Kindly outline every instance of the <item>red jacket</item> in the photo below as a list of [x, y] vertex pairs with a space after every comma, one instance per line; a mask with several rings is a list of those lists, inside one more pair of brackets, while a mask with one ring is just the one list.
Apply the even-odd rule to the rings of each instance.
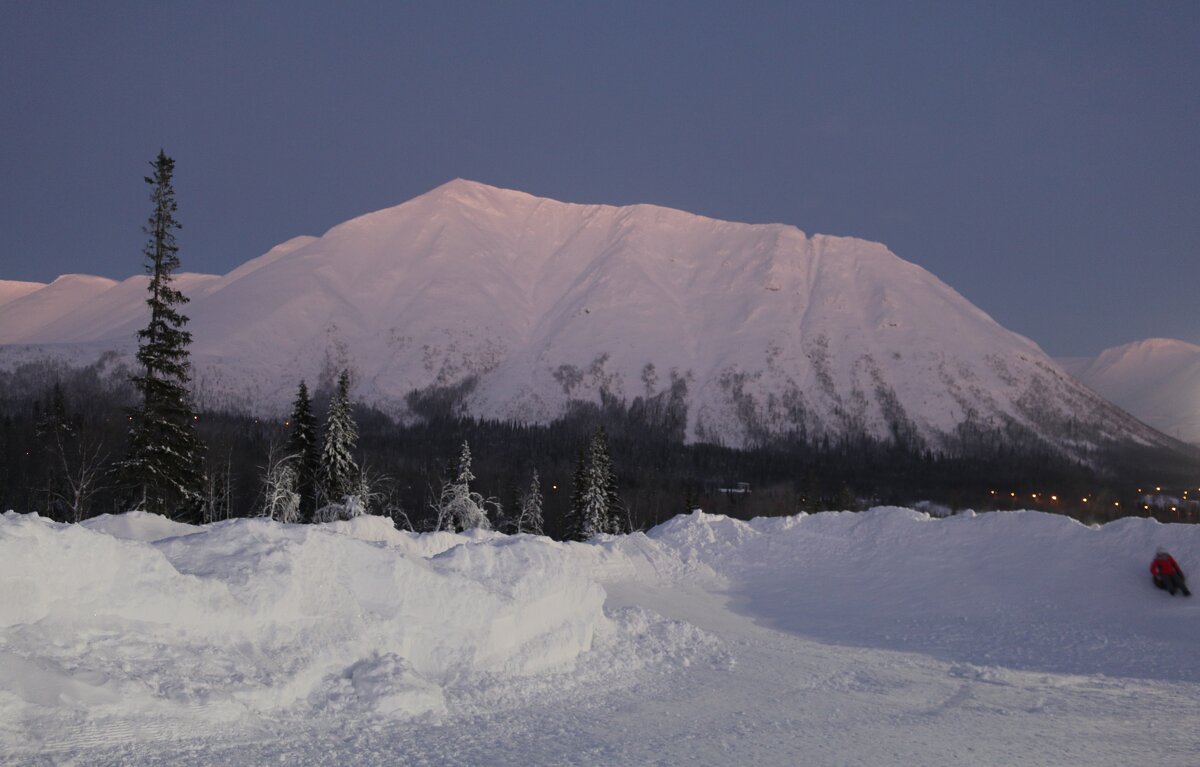
[[1182, 575], [1182, 572], [1177, 563], [1170, 555], [1154, 558], [1150, 568], [1151, 573], [1156, 577], [1167, 576], [1177, 574]]

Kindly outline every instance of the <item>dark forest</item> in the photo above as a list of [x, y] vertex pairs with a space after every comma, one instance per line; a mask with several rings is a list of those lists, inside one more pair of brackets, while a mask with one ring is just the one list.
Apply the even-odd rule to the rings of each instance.
[[[1153, 515], [1165, 521], [1196, 521], [1195, 495], [1200, 495], [1200, 473], [1195, 452], [1181, 446], [1178, 452], [1122, 446], [1094, 453], [1085, 464], [1035, 442], [1014, 442], [1010, 435], [980, 432], [951, 452], [860, 437], [816, 444], [784, 440], [747, 450], [683, 441], [686, 414], [664, 399], [576, 403], [564, 417], [546, 426], [481, 420], [463, 416], [451, 391], [410, 397], [410, 407], [419, 416], [404, 424], [375, 409], [358, 404], [354, 411], [359, 431], [357, 458], [371, 482], [370, 512], [391, 515], [401, 526], [427, 530], [430, 506], [466, 440], [474, 457], [475, 488], [510, 511], [535, 468], [540, 475], [547, 534], [558, 536], [570, 504], [572, 476], [581, 450], [600, 425], [608, 431], [620, 495], [634, 529], [646, 529], [694, 508], [744, 519], [822, 510], [859, 510], [870, 506], [932, 504], [937, 511], [1035, 509], [1067, 514], [1091, 523], [1129, 515]], [[48, 361], [29, 363], [0, 374], [0, 508], [39, 513], [63, 522], [125, 510], [126, 501], [110, 470], [125, 450], [129, 409], [135, 398], [126, 369], [108, 358], [79, 369]], [[205, 447], [210, 519], [260, 514], [264, 473], [270, 458], [288, 440], [285, 419], [200, 411], [196, 426]], [[329, 394], [318, 390], [314, 402], [320, 420]]]

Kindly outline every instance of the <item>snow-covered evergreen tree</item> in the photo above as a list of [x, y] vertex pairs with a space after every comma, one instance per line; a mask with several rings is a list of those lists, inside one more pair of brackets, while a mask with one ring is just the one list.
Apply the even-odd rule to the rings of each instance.
[[517, 534], [526, 533], [537, 535], [543, 535], [543, 499], [540, 487], [539, 475], [536, 469], [532, 473], [530, 485], [520, 497], [518, 513], [514, 528]]
[[606, 431], [600, 426], [593, 438], [591, 448], [591, 470], [594, 481], [601, 490], [604, 498], [604, 518], [602, 532], [617, 534], [629, 532], [628, 516], [618, 492], [615, 473], [608, 444]]
[[615, 478], [608, 449], [606, 434], [602, 426], [592, 438], [586, 456], [581, 452], [575, 474], [571, 508], [567, 522], [567, 539], [587, 540], [599, 533], [621, 533], [627, 530], [626, 516], [617, 491]]
[[349, 396], [349, 374], [344, 370], [339, 377], [337, 387], [330, 403], [326, 423], [318, 477], [318, 493], [323, 504], [340, 504], [347, 497], [355, 494], [360, 478], [360, 472], [352, 453], [358, 437]]
[[470, 484], [475, 478], [471, 470], [471, 456], [469, 444], [464, 440], [458, 464], [457, 478], [445, 483], [438, 498], [432, 505], [436, 520], [436, 530], [458, 531], [476, 528], [493, 529], [488, 514], [489, 508], [497, 518], [501, 512], [500, 504], [493, 498], [486, 498], [470, 489]]
[[188, 390], [190, 371], [188, 347], [192, 336], [182, 328], [189, 320], [176, 308], [189, 300], [173, 286], [173, 274], [180, 264], [174, 232], [181, 227], [173, 216], [177, 209], [172, 182], [174, 161], [161, 151], [152, 165], [155, 174], [145, 179], [152, 188], [153, 212], [144, 231], [150, 236], [144, 251], [147, 263], [150, 317], [147, 326], [138, 332], [139, 346], [136, 358], [143, 371], [131, 379], [143, 399], [141, 405], [131, 410], [131, 425], [127, 455], [117, 468], [131, 491], [134, 507], [198, 523], [203, 500], [203, 446], [194, 431], [196, 417], [191, 408]]
[[289, 434], [285, 450], [286, 454], [295, 456], [296, 491], [300, 494], [300, 510], [302, 521], [311, 521], [317, 505], [317, 481], [321, 460], [321, 447], [317, 438], [317, 425], [307, 387], [305, 381], [301, 379], [291, 413], [287, 422]]

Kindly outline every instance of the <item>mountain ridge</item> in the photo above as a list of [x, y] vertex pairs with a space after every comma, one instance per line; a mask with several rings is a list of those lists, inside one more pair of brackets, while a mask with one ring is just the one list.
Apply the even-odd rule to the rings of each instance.
[[1105, 349], [1094, 358], [1076, 358], [1060, 360], [1062, 366], [1083, 383], [1158, 430], [1192, 444], [1200, 445], [1200, 345], [1176, 339], [1149, 338]]
[[[464, 411], [482, 417], [544, 422], [560, 416], [575, 401], [670, 399], [687, 410], [687, 438], [746, 446], [786, 435], [814, 439], [859, 434], [945, 445], [964, 429], [1018, 430], [1064, 448], [1124, 439], [1149, 444], [1163, 439], [1076, 383], [1031, 340], [1005, 329], [935, 276], [877, 244], [856, 238], [806, 234], [792, 225], [731, 223], [650, 204], [618, 206], [566, 203], [457, 178], [405, 203], [349, 219], [318, 237], [295, 237], [224, 275], [179, 275], [179, 286], [189, 297], [197, 398], [210, 407], [283, 410], [301, 377], [312, 381], [342, 367], [353, 369], [356, 395], [400, 417], [412, 417], [414, 393], [453, 389]], [[142, 322], [144, 277], [132, 277], [63, 306], [46, 285], [0, 305], [0, 364], [27, 358], [49, 343], [129, 349]], [[45, 321], [21, 317], [41, 300]]]

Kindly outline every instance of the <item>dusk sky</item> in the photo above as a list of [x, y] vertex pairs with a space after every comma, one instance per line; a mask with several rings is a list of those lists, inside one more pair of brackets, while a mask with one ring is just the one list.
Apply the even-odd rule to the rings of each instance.
[[456, 3], [70, 3], [5, 1], [0, 14], [0, 279], [46, 281], [69, 271], [123, 278], [142, 271], [142, 225], [150, 212], [144, 176], [160, 147], [175, 158], [183, 270], [222, 274], [296, 234], [320, 234], [346, 219], [405, 201], [458, 176], [573, 203], [654, 203], [727, 220], [793, 224], [806, 231], [874, 239], [937, 275], [1002, 323], [1057, 356], [1092, 355], [1103, 348], [1155, 335], [1200, 342], [1200, 10], [1198, 2]]

